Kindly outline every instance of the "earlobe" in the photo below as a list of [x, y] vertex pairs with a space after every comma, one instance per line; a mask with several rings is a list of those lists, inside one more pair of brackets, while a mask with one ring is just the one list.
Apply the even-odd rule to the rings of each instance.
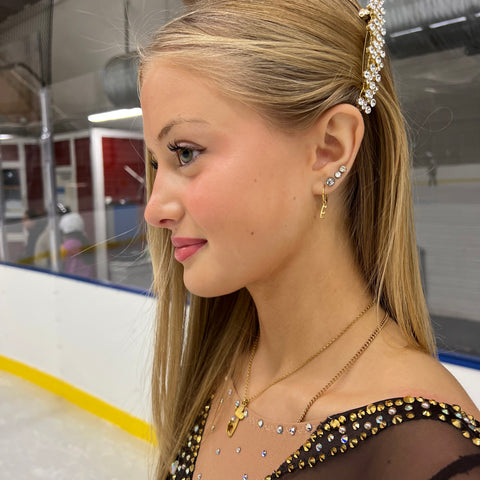
[[315, 137], [316, 141], [315, 157], [312, 166], [312, 171], [314, 178], [313, 193], [320, 196], [326, 184], [330, 193], [341, 183], [341, 176], [335, 177], [340, 171], [340, 167], [345, 170], [342, 174], [351, 169], [361, 144], [364, 132], [364, 124], [362, 114], [356, 107], [346, 104], [341, 104], [330, 109], [321, 116], [312, 128], [312, 133]]

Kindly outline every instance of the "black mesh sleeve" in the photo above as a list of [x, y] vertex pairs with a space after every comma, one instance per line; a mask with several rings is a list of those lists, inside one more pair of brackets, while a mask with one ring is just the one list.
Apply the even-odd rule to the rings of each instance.
[[297, 469], [285, 475], [285, 480], [321, 480], [325, 479], [346, 480], [445, 480], [449, 479], [460, 480], [480, 480], [480, 449], [470, 439], [463, 436], [462, 432], [450, 424], [428, 420], [418, 420], [382, 430], [374, 436], [365, 439], [354, 448], [327, 458], [322, 462], [316, 461], [313, 466], [307, 464], [301, 469]]

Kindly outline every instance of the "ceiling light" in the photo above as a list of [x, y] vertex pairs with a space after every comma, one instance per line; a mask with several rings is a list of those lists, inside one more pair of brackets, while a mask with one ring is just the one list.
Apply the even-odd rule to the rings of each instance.
[[95, 114], [93, 114], [88, 116], [88, 120], [95, 123], [100, 122], [110, 121], [129, 118], [140, 116], [142, 115], [142, 109], [137, 107], [137, 108], [126, 109], [122, 109]]
[[0, 134], [0, 140], [6, 140], [14, 138], [14, 136], [13, 135], [5, 134]]
[[406, 35], [423, 31], [423, 28], [421, 27], [416, 27], [414, 28], [413, 28], [396, 32], [392, 33], [390, 36], [393, 38], [402, 36]]
[[463, 16], [464, 17], [460, 17], [440, 22], [429, 25], [429, 28], [433, 29], [453, 24], [467, 21], [467, 17]]

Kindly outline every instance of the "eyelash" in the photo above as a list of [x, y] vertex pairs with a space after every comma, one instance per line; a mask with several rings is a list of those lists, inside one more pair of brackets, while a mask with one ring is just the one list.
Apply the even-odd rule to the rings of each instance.
[[178, 142], [168, 143], [167, 147], [170, 151], [176, 154], [179, 166], [179, 168], [182, 168], [187, 166], [190, 165], [195, 162], [196, 158], [196, 156], [190, 161], [187, 163], [182, 163], [181, 159], [180, 158], [180, 153], [187, 151], [196, 152], [198, 152], [197, 157], [203, 150], [204, 149], [188, 147], [179, 145], [178, 146]]
[[[176, 153], [177, 158], [179, 165], [179, 169], [189, 165], [197, 159], [195, 158], [191, 161], [187, 163], [182, 163], [179, 157], [178, 152], [187, 151], [199, 152], [199, 153], [203, 152], [203, 149], [196, 149], [178, 145], [176, 142], [167, 144], [167, 148], [174, 153]], [[151, 159], [150, 164], [153, 169], [156, 170], [158, 169], [158, 163], [155, 159]]]

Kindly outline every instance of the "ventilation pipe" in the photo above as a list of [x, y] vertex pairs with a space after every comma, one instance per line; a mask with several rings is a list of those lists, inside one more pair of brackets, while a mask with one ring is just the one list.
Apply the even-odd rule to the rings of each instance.
[[464, 47], [466, 55], [480, 54], [480, 0], [416, 0], [412, 3], [407, 5], [392, 5], [388, 10], [387, 32], [388, 30], [387, 42], [391, 56], [395, 58], [407, 58], [451, 49]]
[[[464, 47], [466, 55], [480, 54], [480, 0], [417, 0], [407, 5], [392, 4], [388, 6], [387, 23], [387, 41], [390, 55], [394, 58], [402, 58], [413, 57], [446, 50]], [[114, 57], [107, 63], [104, 72], [104, 88], [108, 97], [116, 107], [132, 107], [139, 106], [139, 102], [137, 90], [138, 56], [135, 52], [129, 52], [128, 37], [129, 32], [128, 17], [128, 0], [125, 0], [125, 54]], [[190, 4], [194, 2], [184, 2]]]
[[124, 0], [124, 13], [125, 53], [114, 57], [109, 60], [104, 68], [103, 77], [104, 89], [107, 96], [114, 106], [120, 108], [130, 108], [139, 106], [139, 100], [137, 90], [137, 79], [139, 62], [138, 53], [130, 51], [129, 44], [129, 21], [128, 16], [129, 0]]

